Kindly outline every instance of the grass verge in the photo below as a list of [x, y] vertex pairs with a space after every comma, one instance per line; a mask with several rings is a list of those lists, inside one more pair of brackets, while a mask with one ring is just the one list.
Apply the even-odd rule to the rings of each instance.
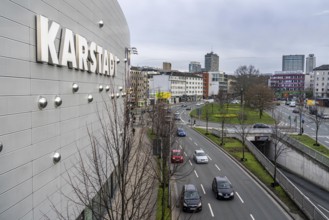
[[304, 135], [294, 135], [292, 134], [289, 136], [297, 140], [310, 148], [311, 148], [329, 157], [329, 149], [324, 146], [320, 144], [319, 146], [315, 146], [315, 140], [312, 138], [308, 136], [303, 134]]
[[285, 192], [282, 187], [279, 186], [275, 187], [271, 187], [271, 183], [273, 182], [273, 178], [267, 171], [258, 161], [248, 149], [245, 149], [245, 156], [246, 160], [242, 162], [240, 160], [242, 157], [242, 143], [238, 140], [231, 138], [224, 138], [224, 145], [220, 146], [220, 140], [217, 136], [210, 134], [206, 134], [206, 129], [196, 128], [194, 129], [204, 136], [206, 136], [215, 143], [220, 148], [224, 150], [232, 156], [237, 159], [238, 163], [241, 163], [245, 167], [252, 173], [285, 204], [289, 209], [291, 213], [297, 214], [300, 216], [305, 216], [298, 207], [290, 198]]

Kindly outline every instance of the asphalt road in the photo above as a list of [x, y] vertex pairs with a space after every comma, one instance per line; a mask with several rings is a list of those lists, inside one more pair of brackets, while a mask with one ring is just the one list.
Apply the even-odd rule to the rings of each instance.
[[[178, 138], [177, 147], [181, 148], [185, 153], [185, 163], [177, 165], [175, 173], [176, 183], [174, 192], [172, 195], [175, 202], [179, 206], [179, 197], [183, 184], [191, 183], [196, 185], [202, 197], [203, 210], [198, 213], [183, 213], [180, 206], [175, 209], [175, 219], [221, 219], [250, 219], [254, 220], [267, 219], [292, 219], [281, 206], [252, 178], [238, 165], [229, 157], [219, 149], [206, 139], [188, 127], [184, 127], [187, 132], [187, 137]], [[212, 178], [219, 175], [227, 176], [233, 185], [235, 190], [235, 198], [232, 200], [217, 200], [211, 189]], [[193, 152], [197, 149], [203, 149], [209, 157], [209, 164], [196, 164], [192, 159]]]

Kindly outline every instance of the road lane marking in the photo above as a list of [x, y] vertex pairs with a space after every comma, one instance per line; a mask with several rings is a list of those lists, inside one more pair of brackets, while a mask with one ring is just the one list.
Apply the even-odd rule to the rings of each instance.
[[325, 142], [329, 144], [329, 141], [325, 141]]
[[244, 201], [243, 200], [237, 192], [235, 192], [239, 198], [242, 203], [244, 203]]
[[208, 154], [207, 157], [211, 160], [212, 160], [210, 156]]
[[191, 161], [190, 159], [189, 161], [190, 165], [193, 166], [192, 162]]
[[310, 129], [314, 131], [316, 129], [312, 128]]
[[194, 172], [197, 178], [198, 178], [198, 175], [195, 169]]
[[180, 149], [182, 149], [182, 147], [183, 146], [179, 145]]
[[204, 193], [205, 194], [206, 194], [205, 190], [202, 184], [200, 184], [202, 189]]
[[193, 138], [189, 137], [189, 140], [192, 141], [192, 139]]
[[193, 143], [197, 146], [199, 145], [195, 142]]
[[250, 215], [251, 219], [254, 220], [255, 220], [255, 219], [251, 213]]
[[208, 203], [208, 205], [210, 212], [212, 216], [213, 218], [214, 216], [214, 214], [211, 207], [210, 203]]
[[217, 165], [216, 163], [215, 166], [220, 172], [220, 169]]
[[186, 151], [185, 153], [184, 151], [184, 155], [187, 157]]

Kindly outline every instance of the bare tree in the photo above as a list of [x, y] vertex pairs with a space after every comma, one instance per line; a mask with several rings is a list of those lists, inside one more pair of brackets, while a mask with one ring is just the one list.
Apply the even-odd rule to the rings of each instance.
[[314, 146], [320, 146], [320, 144], [318, 142], [318, 134], [320, 127], [324, 120], [323, 117], [325, 109], [326, 108], [316, 105], [312, 107], [315, 114], [312, 118], [311, 116], [310, 119], [314, 122], [315, 126], [315, 141]]
[[239, 122], [240, 123], [236, 126], [235, 127], [236, 133], [240, 136], [242, 143], [242, 156], [241, 161], [245, 161], [246, 160], [245, 155], [246, 144], [245, 144], [247, 139], [248, 133], [249, 135], [250, 126], [246, 124], [247, 116], [247, 115], [243, 107], [242, 111], [239, 112], [237, 117]]
[[[123, 99], [113, 95], [110, 97], [104, 97], [102, 103], [97, 103], [99, 108], [97, 108], [98, 121], [94, 124], [88, 124], [87, 128], [90, 146], [78, 151], [77, 161], [72, 168], [66, 170], [67, 184], [73, 193], [67, 194], [63, 192], [63, 196], [68, 202], [67, 209], [81, 210], [81, 208], [86, 207], [81, 215], [91, 217], [97, 219], [122, 220], [131, 219], [150, 219], [156, 204], [154, 197], [157, 180], [154, 176], [154, 166], [152, 153], [152, 149], [149, 144], [145, 140], [146, 128], [140, 127], [134, 134], [130, 108], [127, 96]], [[76, 217], [57, 209], [55, 203], [54, 208], [58, 215], [58, 219], [71, 219]]]
[[260, 84], [258, 84], [251, 87], [250, 86], [246, 92], [245, 98], [246, 104], [253, 108], [257, 109], [259, 112], [259, 117], [261, 120], [264, 111], [273, 108], [274, 104], [273, 101], [274, 97], [275, 97], [273, 92], [268, 86]]
[[273, 177], [273, 181], [272, 186], [274, 187], [278, 185], [276, 180], [277, 172], [277, 162], [279, 157], [284, 153], [288, 151], [288, 148], [284, 145], [283, 141], [286, 137], [286, 134], [281, 132], [279, 129], [279, 123], [281, 122], [282, 118], [281, 112], [278, 112], [274, 110], [272, 110], [272, 117], [274, 120], [274, 125], [273, 123], [271, 130], [272, 128], [271, 142], [274, 148], [273, 151], [274, 153], [273, 158], [274, 168]]

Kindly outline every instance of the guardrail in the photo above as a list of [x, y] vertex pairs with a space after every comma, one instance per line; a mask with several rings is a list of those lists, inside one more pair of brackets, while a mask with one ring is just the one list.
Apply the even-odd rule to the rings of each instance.
[[[290, 197], [304, 213], [309, 219], [316, 220], [329, 220], [320, 209], [311, 202], [293, 183], [277, 168], [277, 181], [280, 185]], [[270, 160], [261, 153], [255, 145], [250, 142], [251, 141], [246, 140], [245, 142], [247, 147], [268, 172], [273, 176], [274, 174], [274, 166]], [[230, 136], [240, 140], [241, 142], [241, 137], [236, 134], [230, 134], [226, 136]], [[212, 128], [211, 132], [215, 135], [218, 135], [218, 130]]]

